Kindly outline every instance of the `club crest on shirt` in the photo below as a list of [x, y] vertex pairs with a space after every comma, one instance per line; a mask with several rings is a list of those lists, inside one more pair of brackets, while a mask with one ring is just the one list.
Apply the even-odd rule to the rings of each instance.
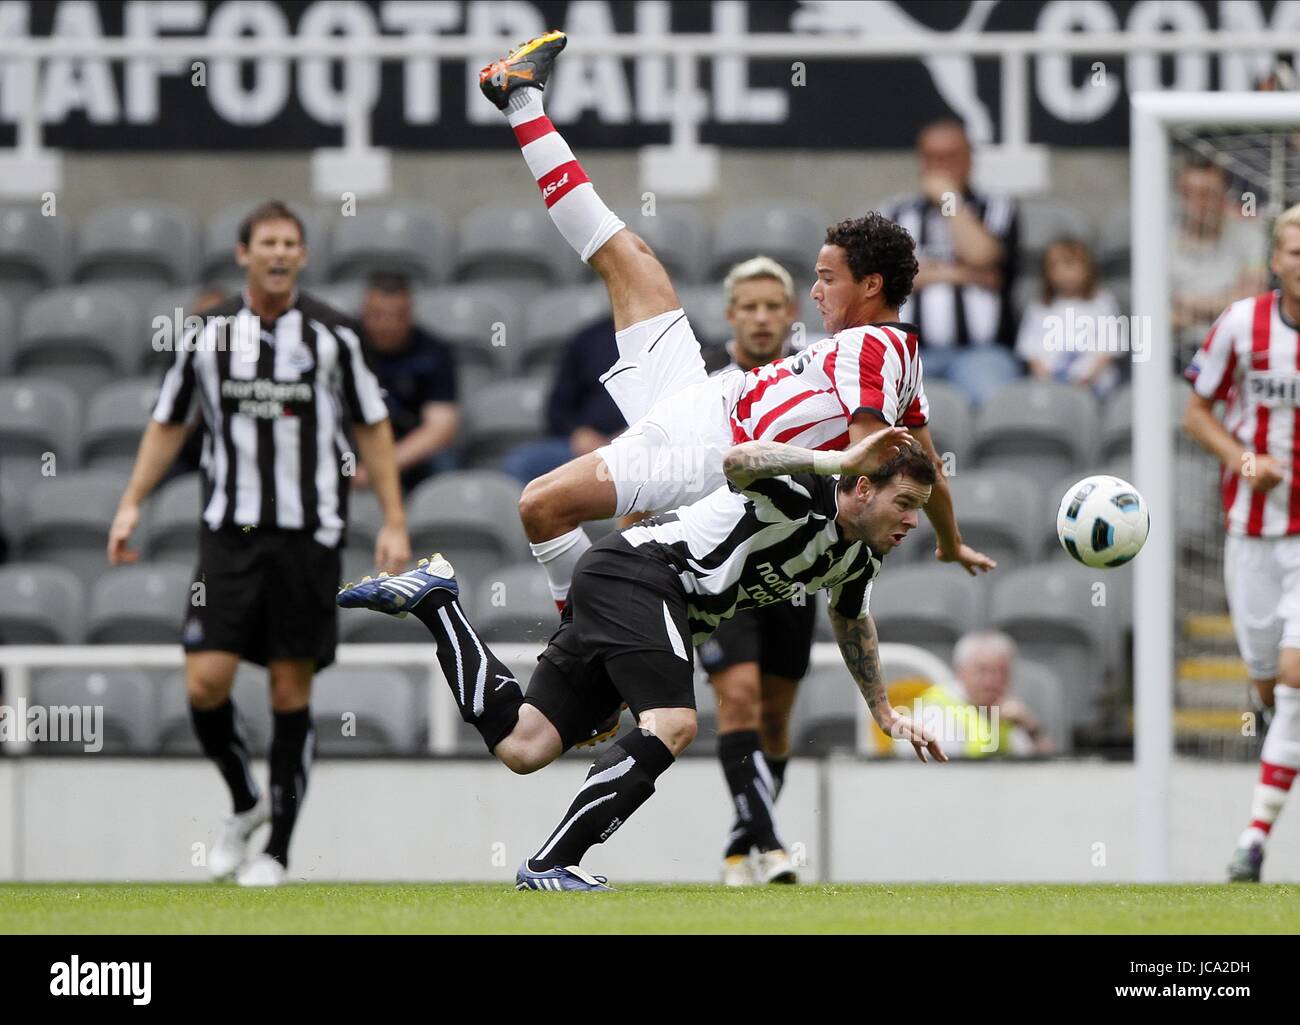
[[299, 346], [291, 351], [288, 357], [289, 366], [298, 373], [304, 373], [314, 368], [315, 362], [309, 350], [303, 346]]

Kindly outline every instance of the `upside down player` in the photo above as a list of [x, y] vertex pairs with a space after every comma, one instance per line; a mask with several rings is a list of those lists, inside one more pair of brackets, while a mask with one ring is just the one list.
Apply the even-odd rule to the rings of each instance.
[[799, 590], [829, 589], [831, 620], [846, 665], [876, 721], [889, 735], [912, 743], [920, 759], [947, 760], [935, 738], [888, 702], [869, 607], [871, 585], [884, 557], [917, 525], [917, 510], [927, 502], [937, 472], [928, 457], [901, 427], [876, 432], [843, 453], [841, 477], [829, 480], [814, 451], [770, 442], [744, 442], [725, 453], [724, 471], [729, 484], [693, 504], [605, 537], [582, 557], [559, 630], [542, 653], [525, 697], [513, 676], [474, 631], [461, 608], [452, 567], [437, 556], [405, 574], [346, 585], [337, 603], [394, 614], [413, 612], [437, 639], [438, 657], [463, 719], [476, 727], [493, 755], [518, 774], [548, 765], [627, 702], [640, 726], [598, 756], [560, 824], [515, 876], [517, 889], [602, 890], [610, 887], [578, 866], [589, 848], [608, 839], [653, 792], [656, 780], [693, 739], [696, 731], [691, 643], [702, 641], [733, 612], [789, 600]]
[[[721, 458], [732, 444], [748, 440], [788, 442], [819, 451], [819, 465], [834, 468], [844, 447], [885, 426], [907, 426], [936, 465], [940, 462], [929, 435], [916, 328], [898, 322], [898, 309], [909, 293], [917, 268], [913, 241], [906, 231], [875, 213], [830, 227], [817, 260], [813, 294], [831, 337], [750, 374], [733, 373], [709, 380], [697, 341], [666, 272], [648, 246], [605, 205], [542, 107], [542, 95], [554, 61], [568, 40], [555, 30], [527, 42], [480, 72], [480, 91], [506, 114], [551, 217], [566, 241], [603, 279], [611, 300], [620, 358], [601, 379], [631, 427], [611, 443], [528, 484], [519, 503], [524, 527], [558, 604], [565, 600], [574, 568], [591, 543], [580, 525], [586, 521], [670, 509], [703, 497], [722, 484]], [[994, 561], [961, 543], [945, 478], [940, 473], [926, 508], [938, 538], [937, 558], [958, 562], [970, 573], [995, 567]]]
[[[1300, 342], [1300, 206], [1285, 210], [1274, 223], [1271, 267], [1281, 289], [1232, 303], [1220, 316], [1185, 373], [1195, 386], [1186, 406], [1184, 424], [1191, 437], [1221, 461], [1226, 525], [1225, 586], [1237, 643], [1264, 709], [1273, 709], [1261, 753], [1261, 774], [1254, 792], [1249, 825], [1240, 836], [1228, 869], [1229, 881], [1259, 882], [1266, 840], [1300, 766], [1300, 465], [1296, 462], [1300, 444]], [[1212, 409], [1220, 399], [1228, 402], [1224, 422], [1217, 420]]]

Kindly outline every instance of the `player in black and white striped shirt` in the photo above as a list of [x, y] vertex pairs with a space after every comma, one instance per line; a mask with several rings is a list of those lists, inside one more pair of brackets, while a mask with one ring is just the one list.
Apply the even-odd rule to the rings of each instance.
[[697, 502], [606, 537], [580, 559], [560, 629], [542, 654], [525, 698], [517, 681], [472, 628], [457, 599], [458, 587], [449, 564], [437, 557], [407, 574], [346, 586], [338, 604], [398, 614], [413, 612], [436, 637], [441, 664], [463, 718], [478, 729], [490, 751], [515, 772], [527, 773], [546, 765], [575, 743], [593, 739], [625, 701], [641, 725], [599, 756], [558, 828], [516, 874], [519, 889], [603, 889], [603, 883], [577, 866], [590, 847], [607, 839], [653, 793], [655, 782], [696, 734], [692, 648], [735, 612], [791, 600], [805, 590], [828, 589], [831, 622], [846, 664], [882, 731], [944, 761], [938, 742], [889, 703], [879, 664], [875, 629], [869, 615], [869, 594], [883, 557], [913, 529], [935, 481], [936, 468], [904, 428], [887, 428], [840, 453], [820, 453], [774, 442], [748, 442], [730, 449], [723, 464], [729, 484]]
[[[340, 577], [340, 549], [346, 523], [348, 491], [355, 469], [354, 440], [386, 518], [374, 549], [377, 566], [398, 572], [411, 558], [386, 406], [354, 326], [333, 309], [297, 292], [296, 279], [308, 256], [301, 222], [286, 205], [271, 201], [255, 209], [242, 224], [236, 258], [247, 273], [244, 295], [211, 311], [203, 324], [179, 340], [110, 532], [107, 555], [113, 564], [136, 560], [126, 545], [140, 518], [140, 504], [177, 457], [196, 409], [206, 428], [202, 465], [204, 480], [199, 563], [183, 630], [186, 686], [195, 730], [205, 754], [216, 763], [231, 792], [233, 808], [208, 856], [208, 869], [217, 879], [236, 873], [243, 885], [274, 885], [284, 881], [291, 835], [304, 792], [314, 744], [309, 705], [313, 674], [334, 661], [338, 619], [333, 599]], [[270, 753], [270, 797], [259, 793], [229, 695], [240, 658], [268, 667], [274, 727]], [[251, 833], [269, 819], [272, 831], [264, 853], [243, 864]]]

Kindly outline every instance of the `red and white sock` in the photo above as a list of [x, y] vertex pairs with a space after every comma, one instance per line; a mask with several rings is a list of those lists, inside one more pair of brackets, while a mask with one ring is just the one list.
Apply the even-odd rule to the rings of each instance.
[[584, 263], [625, 225], [602, 201], [570, 148], [544, 113], [541, 90], [534, 88], [520, 88], [510, 96], [507, 116], [531, 173], [536, 180], [553, 222]]
[[1243, 847], [1264, 843], [1285, 802], [1300, 765], [1300, 689], [1279, 684], [1274, 689], [1275, 713], [1263, 745], [1260, 777], [1253, 794], [1250, 825], [1241, 835], [1237, 845]]

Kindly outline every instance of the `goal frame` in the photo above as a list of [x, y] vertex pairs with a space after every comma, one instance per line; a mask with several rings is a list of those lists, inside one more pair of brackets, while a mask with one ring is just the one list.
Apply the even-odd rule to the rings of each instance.
[[1169, 244], [1172, 222], [1170, 128], [1244, 125], [1300, 129], [1300, 93], [1178, 93], [1144, 92], [1131, 95], [1130, 154], [1133, 311], [1150, 325], [1148, 359], [1134, 362], [1132, 455], [1135, 481], [1145, 495], [1151, 515], [1151, 530], [1145, 549], [1134, 562], [1134, 682], [1137, 870], [1140, 882], [1160, 882], [1170, 880], [1170, 803], [1174, 742], [1175, 563], [1174, 502], [1171, 369], [1172, 345], [1169, 302]]

